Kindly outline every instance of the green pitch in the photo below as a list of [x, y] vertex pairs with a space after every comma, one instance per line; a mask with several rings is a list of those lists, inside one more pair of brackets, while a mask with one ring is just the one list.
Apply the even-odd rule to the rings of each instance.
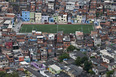
[[[30, 25], [22, 25], [21, 29], [20, 30], [21, 33], [28, 33], [33, 31], [31, 30], [43, 31], [41, 32], [55, 33], [57, 32], [57, 25], [52, 24], [54, 25], [49, 24], [39, 25], [28, 24]], [[81, 24], [77, 25], [76, 23], [76, 25], [72, 24], [74, 25], [70, 24], [66, 24], [62, 25], [58, 25], [58, 31], [63, 31], [65, 34], [70, 33], [74, 33], [76, 31], [83, 31], [85, 33], [89, 33], [93, 30], [93, 26], [89, 24], [86, 25], [84, 24], [85, 25]]]

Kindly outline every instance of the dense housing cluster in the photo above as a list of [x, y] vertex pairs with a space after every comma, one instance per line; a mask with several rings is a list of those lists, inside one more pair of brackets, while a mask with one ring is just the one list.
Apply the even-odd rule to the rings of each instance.
[[0, 77], [5, 77], [9, 76], [14, 77], [116, 77], [116, 0], [0, 0]]

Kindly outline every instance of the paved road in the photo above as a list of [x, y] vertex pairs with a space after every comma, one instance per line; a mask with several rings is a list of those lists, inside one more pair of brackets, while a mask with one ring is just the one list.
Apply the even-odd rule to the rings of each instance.
[[28, 68], [24, 68], [26, 69], [36, 76], [37, 77], [45, 77], [38, 72], [29, 67]]
[[20, 28], [21, 28], [22, 23], [21, 19], [15, 26], [13, 29], [16, 33], [19, 33]]

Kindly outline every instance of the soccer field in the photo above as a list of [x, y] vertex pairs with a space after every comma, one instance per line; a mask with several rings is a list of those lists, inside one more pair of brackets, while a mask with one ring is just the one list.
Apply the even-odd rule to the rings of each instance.
[[[20, 33], [28, 33], [33, 31], [31, 30], [43, 31], [41, 32], [55, 33], [57, 32], [57, 25], [53, 24], [42, 24], [44, 25], [40, 24], [42, 25], [36, 25], [30, 24], [26, 25], [28, 24], [23, 24], [20, 30]], [[80, 25], [74, 24], [76, 25], [72, 24], [64, 24], [62, 25], [58, 25], [58, 31], [63, 31], [65, 34], [70, 33], [74, 33], [76, 31], [81, 31], [85, 33], [89, 33], [93, 30], [93, 26], [89, 24], [84, 25], [86, 24], [78, 24]]]

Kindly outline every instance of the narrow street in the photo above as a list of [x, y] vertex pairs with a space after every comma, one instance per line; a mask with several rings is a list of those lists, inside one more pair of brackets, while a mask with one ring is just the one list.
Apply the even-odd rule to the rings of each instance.
[[16, 33], [19, 33], [22, 23], [21, 19], [15, 26], [13, 29]]
[[31, 72], [31, 73], [37, 77], [45, 77], [38, 72], [34, 70], [29, 67], [28, 68], [24, 68], [26, 69]]

